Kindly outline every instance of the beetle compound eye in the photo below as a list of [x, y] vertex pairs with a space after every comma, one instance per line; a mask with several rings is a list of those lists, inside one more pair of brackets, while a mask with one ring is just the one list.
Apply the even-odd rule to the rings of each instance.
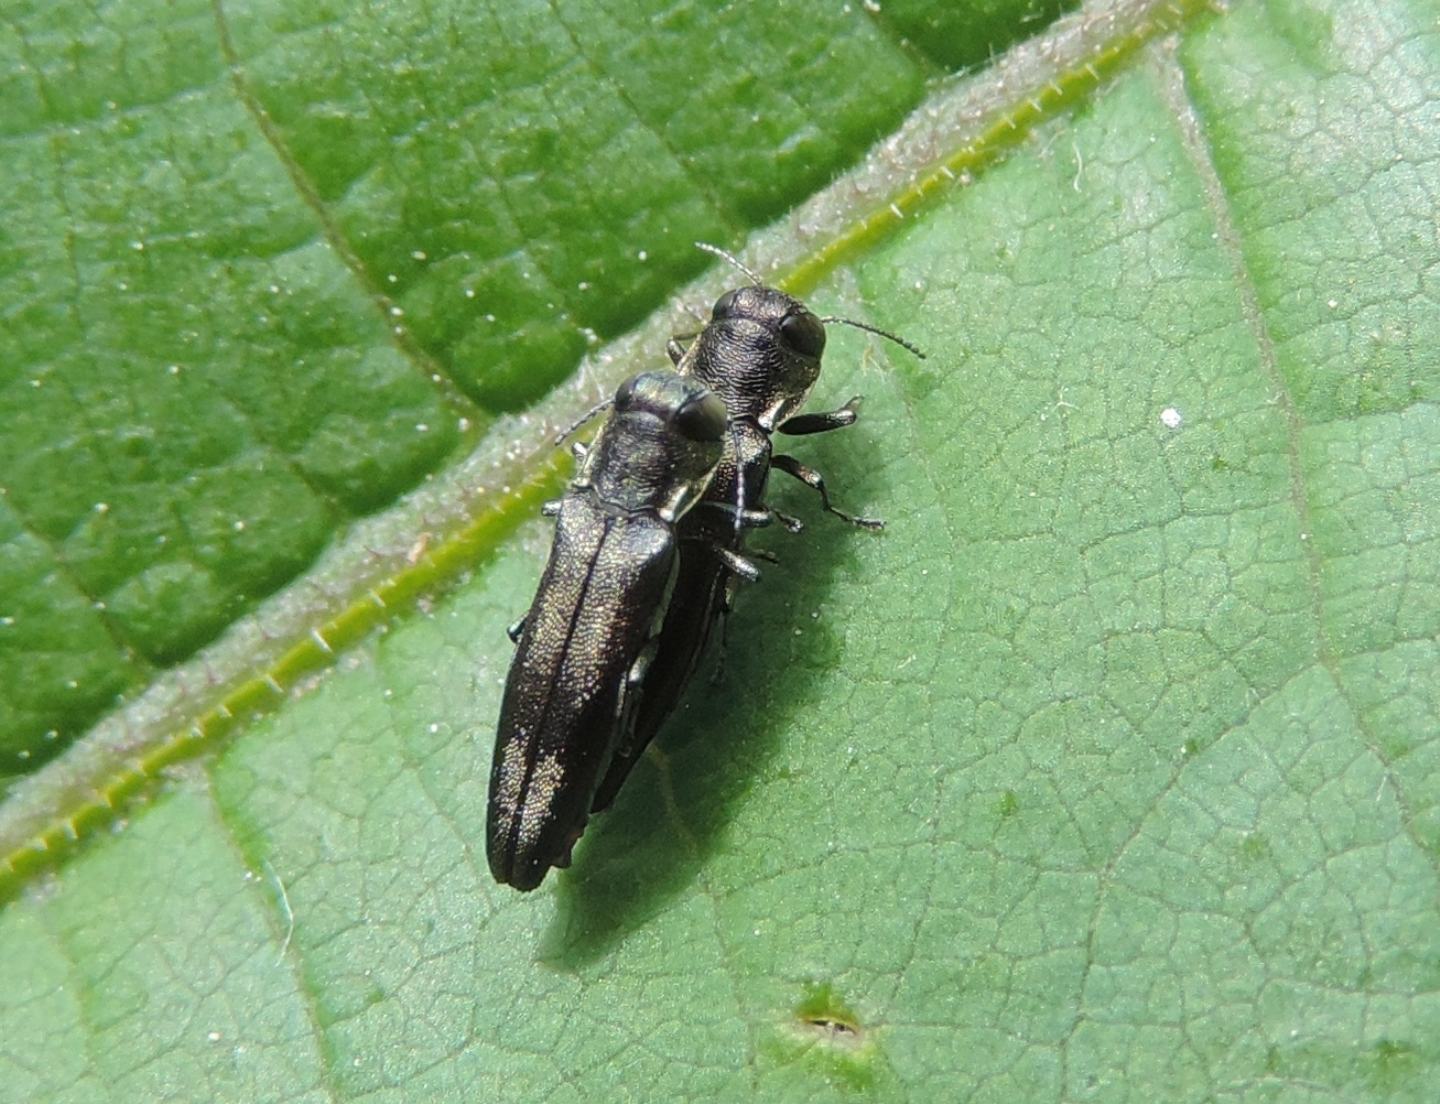
[[712, 320], [718, 320], [730, 317], [735, 313], [735, 306], [737, 298], [744, 289], [733, 289], [720, 297], [715, 303], [712, 309]]
[[728, 420], [728, 412], [719, 397], [707, 391], [688, 402], [677, 411], [674, 420], [675, 427], [688, 438], [697, 441], [716, 441], [721, 438]]
[[632, 405], [641, 375], [635, 375], [622, 382], [615, 393], [614, 402], [615, 411], [624, 411]]
[[781, 338], [785, 345], [795, 352], [808, 357], [819, 358], [824, 350], [826, 338], [823, 324], [813, 315], [804, 310], [786, 315], [781, 322], [779, 329]]

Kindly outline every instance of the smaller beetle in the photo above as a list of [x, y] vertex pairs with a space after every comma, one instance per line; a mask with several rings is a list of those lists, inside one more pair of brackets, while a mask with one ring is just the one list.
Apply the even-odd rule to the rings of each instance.
[[518, 644], [504, 690], [489, 788], [487, 855], [495, 880], [522, 890], [536, 889], [551, 866], [568, 866], [572, 849], [586, 825], [595, 791], [630, 726], [629, 712], [654, 653], [677, 565], [676, 521], [704, 495], [720, 456], [728, 416], [722, 401], [701, 383], [667, 370], [641, 373], [623, 382], [615, 394], [611, 415], [583, 456], [580, 471], [552, 512], [558, 517], [552, 551], [529, 612], [510, 633]]

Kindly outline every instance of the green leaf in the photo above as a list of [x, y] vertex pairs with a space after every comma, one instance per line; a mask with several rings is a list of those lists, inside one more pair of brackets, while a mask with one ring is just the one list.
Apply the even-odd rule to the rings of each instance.
[[[1200, 15], [1136, 2], [1035, 28], [1024, 6], [942, 18], [917, 5], [675, 7], [396, 5], [13, 6], [0, 27], [0, 135], [15, 208], [0, 230], [0, 488], [0, 775], [21, 775], [0, 807], [0, 1100], [1428, 1100], [1440, 1075], [1440, 440], [1439, 43], [1433, 2], [1273, 0]], [[808, 526], [757, 538], [782, 561], [740, 596], [719, 681], [701, 677], [669, 730], [563, 871], [530, 896], [494, 886], [483, 862], [484, 796], [511, 621], [530, 596], [548, 535], [534, 504], [557, 479], [549, 432], [635, 364], [661, 361], [664, 338], [728, 282], [690, 242], [737, 244], [772, 219], [746, 258], [781, 265], [814, 306], [905, 334], [929, 359], [834, 326], [815, 408], [865, 395], [857, 428], [793, 443], [844, 506], [888, 518], [877, 536], [824, 517], [805, 488], [776, 480], [773, 500]], [[976, 58], [976, 34], [1040, 35], [961, 83], [940, 76]]]

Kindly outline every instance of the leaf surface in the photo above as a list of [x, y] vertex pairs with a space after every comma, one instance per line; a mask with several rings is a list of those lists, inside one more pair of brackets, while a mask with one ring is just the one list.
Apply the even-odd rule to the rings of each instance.
[[[1440, 53], [1433, 3], [1240, 3], [1128, 51], [1114, 78], [884, 234], [858, 235], [807, 298], [817, 308], [904, 333], [929, 359], [835, 326], [814, 408], [865, 395], [857, 428], [785, 446], [820, 469], [841, 506], [887, 517], [884, 534], [850, 531], [777, 476], [773, 500], [808, 526], [757, 538], [781, 560], [741, 596], [720, 680], [697, 679], [686, 708], [577, 850], [575, 867], [524, 897], [491, 884], [483, 857], [484, 791], [512, 620], [528, 600], [549, 533], [538, 518], [485, 544], [468, 578], [366, 639], [260, 719], [241, 724], [49, 874], [28, 874], [0, 911], [0, 1100], [1416, 1100], [1440, 1077], [1436, 858], [1440, 851], [1440, 369], [1439, 243]], [[463, 471], [466, 446], [531, 448], [537, 429], [503, 413], [538, 401], [588, 347], [643, 323], [707, 263], [691, 240], [733, 242], [806, 199], [864, 192], [865, 170], [823, 188], [880, 135], [902, 145], [954, 90], [924, 83], [968, 61], [970, 24], [931, 22], [922, 5], [795, 17], [782, 6], [747, 13], [520, 6], [483, 18], [462, 6], [176, 5], [161, 32], [58, 4], [7, 17], [3, 142], [33, 187], [0, 238], [7, 430], [0, 451], [6, 731], [17, 773], [84, 729], [124, 690], [135, 748], [170, 722], [147, 719], [142, 688], [175, 676], [179, 706], [207, 707], [193, 653], [227, 624], [257, 672], [279, 670], [246, 620], [272, 592], [330, 631], [304, 572], [371, 514], [423, 563], [430, 532], [396, 498], [429, 472]], [[847, 239], [820, 205], [792, 214], [787, 257], [821, 253]], [[17, 787], [0, 822], [96, 744], [104, 726]], [[941, 125], [930, 138], [945, 158], [962, 143]], [[1012, 8], [1012, 38], [1036, 31]]]

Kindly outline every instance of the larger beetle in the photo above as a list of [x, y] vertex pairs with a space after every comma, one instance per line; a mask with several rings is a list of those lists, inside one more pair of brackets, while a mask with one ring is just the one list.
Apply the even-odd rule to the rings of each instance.
[[722, 452], [727, 419], [723, 404], [699, 379], [664, 370], [639, 374], [624, 382], [614, 396], [612, 414], [584, 455], [581, 470], [556, 508], [557, 522], [551, 554], [530, 609], [511, 636], [519, 637], [503, 695], [489, 788], [487, 855], [495, 880], [524, 891], [536, 888], [552, 866], [566, 866], [591, 810], [597, 785], [629, 742], [636, 694], [654, 657], [677, 564], [676, 523], [704, 493]]

